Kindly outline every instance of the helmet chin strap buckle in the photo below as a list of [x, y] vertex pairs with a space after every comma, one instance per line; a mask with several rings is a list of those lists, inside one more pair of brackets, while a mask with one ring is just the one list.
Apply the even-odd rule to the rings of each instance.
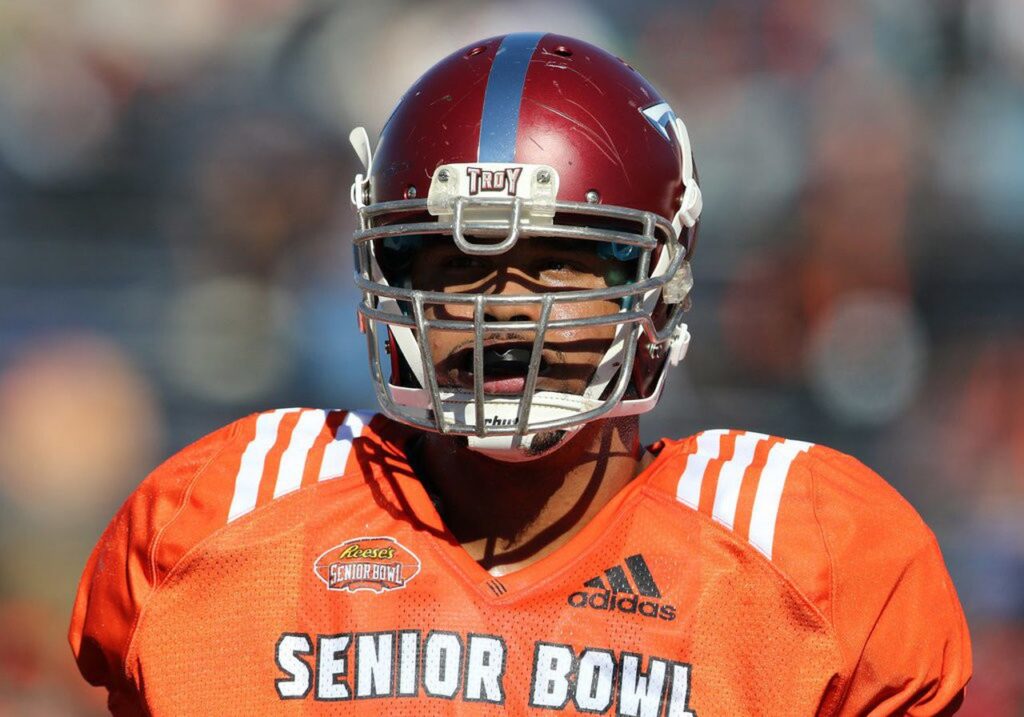
[[674, 331], [668, 343], [669, 347], [668, 352], [668, 361], [671, 366], [676, 366], [684, 359], [689, 347], [690, 335], [686, 324], [682, 322]]
[[372, 162], [372, 147], [366, 131], [364, 127], [360, 126], [353, 129], [349, 135], [349, 140], [365, 170], [366, 174], [360, 173], [356, 174], [355, 178], [350, 190], [350, 198], [353, 205], [360, 209], [370, 204], [369, 175]]

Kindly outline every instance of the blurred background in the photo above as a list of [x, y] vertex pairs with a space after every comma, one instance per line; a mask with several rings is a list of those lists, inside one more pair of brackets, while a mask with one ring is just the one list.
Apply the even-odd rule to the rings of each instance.
[[404, 89], [433, 62], [474, 39], [516, 30], [551, 30], [582, 37], [627, 58], [670, 99], [692, 134], [706, 202], [696, 260], [692, 350], [644, 428], [647, 437], [683, 436], [714, 425], [747, 428], [830, 444], [878, 469], [915, 505], [937, 534], [968, 614], [977, 664], [963, 715], [1024, 715], [1024, 216], [1024, 4], [1017, 0], [632, 0], [472, 2], [233, 0], [0, 0], [0, 715], [90, 715], [103, 713], [104, 698], [78, 678], [64, 637], [73, 593], [89, 551], [120, 502], [152, 467], [181, 446], [251, 410], [294, 405], [371, 407], [374, 401], [355, 317], [348, 235], [354, 225], [347, 189], [358, 166], [345, 138], [352, 125], [365, 123], [374, 137]]

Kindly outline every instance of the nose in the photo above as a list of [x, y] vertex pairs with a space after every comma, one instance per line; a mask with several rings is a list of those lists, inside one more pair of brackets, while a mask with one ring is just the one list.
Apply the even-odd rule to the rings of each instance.
[[486, 302], [484, 312], [486, 322], [529, 321], [537, 321], [540, 314], [540, 304], [536, 293], [531, 287], [530, 279], [514, 269], [504, 267], [498, 269], [494, 278], [493, 285], [486, 293], [490, 296], [519, 296], [535, 299], [521, 303], [504, 303]]
[[525, 304], [490, 304], [485, 310], [485, 322], [535, 321], [536, 321], [539, 314], [539, 310], [535, 305]]

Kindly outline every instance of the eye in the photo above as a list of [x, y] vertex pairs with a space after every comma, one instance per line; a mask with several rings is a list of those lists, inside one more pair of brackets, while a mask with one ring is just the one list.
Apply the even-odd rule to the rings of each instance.
[[550, 258], [540, 263], [540, 269], [544, 271], [558, 271], [577, 270], [580, 268], [575, 264], [567, 260], [558, 258]]
[[598, 253], [601, 258], [618, 261], [630, 261], [636, 259], [640, 253], [640, 248], [634, 245], [614, 243], [602, 243], [598, 248]]
[[484, 262], [481, 258], [459, 253], [453, 253], [443, 258], [440, 263], [443, 268], [450, 269], [472, 269], [484, 267]]
[[386, 251], [401, 252], [408, 252], [420, 250], [423, 244], [423, 237], [416, 235], [400, 235], [383, 238], [383, 247]]

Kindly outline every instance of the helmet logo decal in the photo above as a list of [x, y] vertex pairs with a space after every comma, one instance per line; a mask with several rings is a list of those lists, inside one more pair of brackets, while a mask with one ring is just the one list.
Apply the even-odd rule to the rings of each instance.
[[663, 136], [666, 141], [671, 141], [668, 131], [670, 126], [672, 126], [676, 116], [667, 102], [661, 102], [641, 109], [641, 112], [657, 131]]
[[471, 196], [484, 192], [506, 192], [508, 196], [516, 196], [518, 182], [522, 172], [522, 167], [511, 167], [495, 170], [489, 170], [481, 167], [469, 166], [466, 170], [469, 181], [469, 192]]

